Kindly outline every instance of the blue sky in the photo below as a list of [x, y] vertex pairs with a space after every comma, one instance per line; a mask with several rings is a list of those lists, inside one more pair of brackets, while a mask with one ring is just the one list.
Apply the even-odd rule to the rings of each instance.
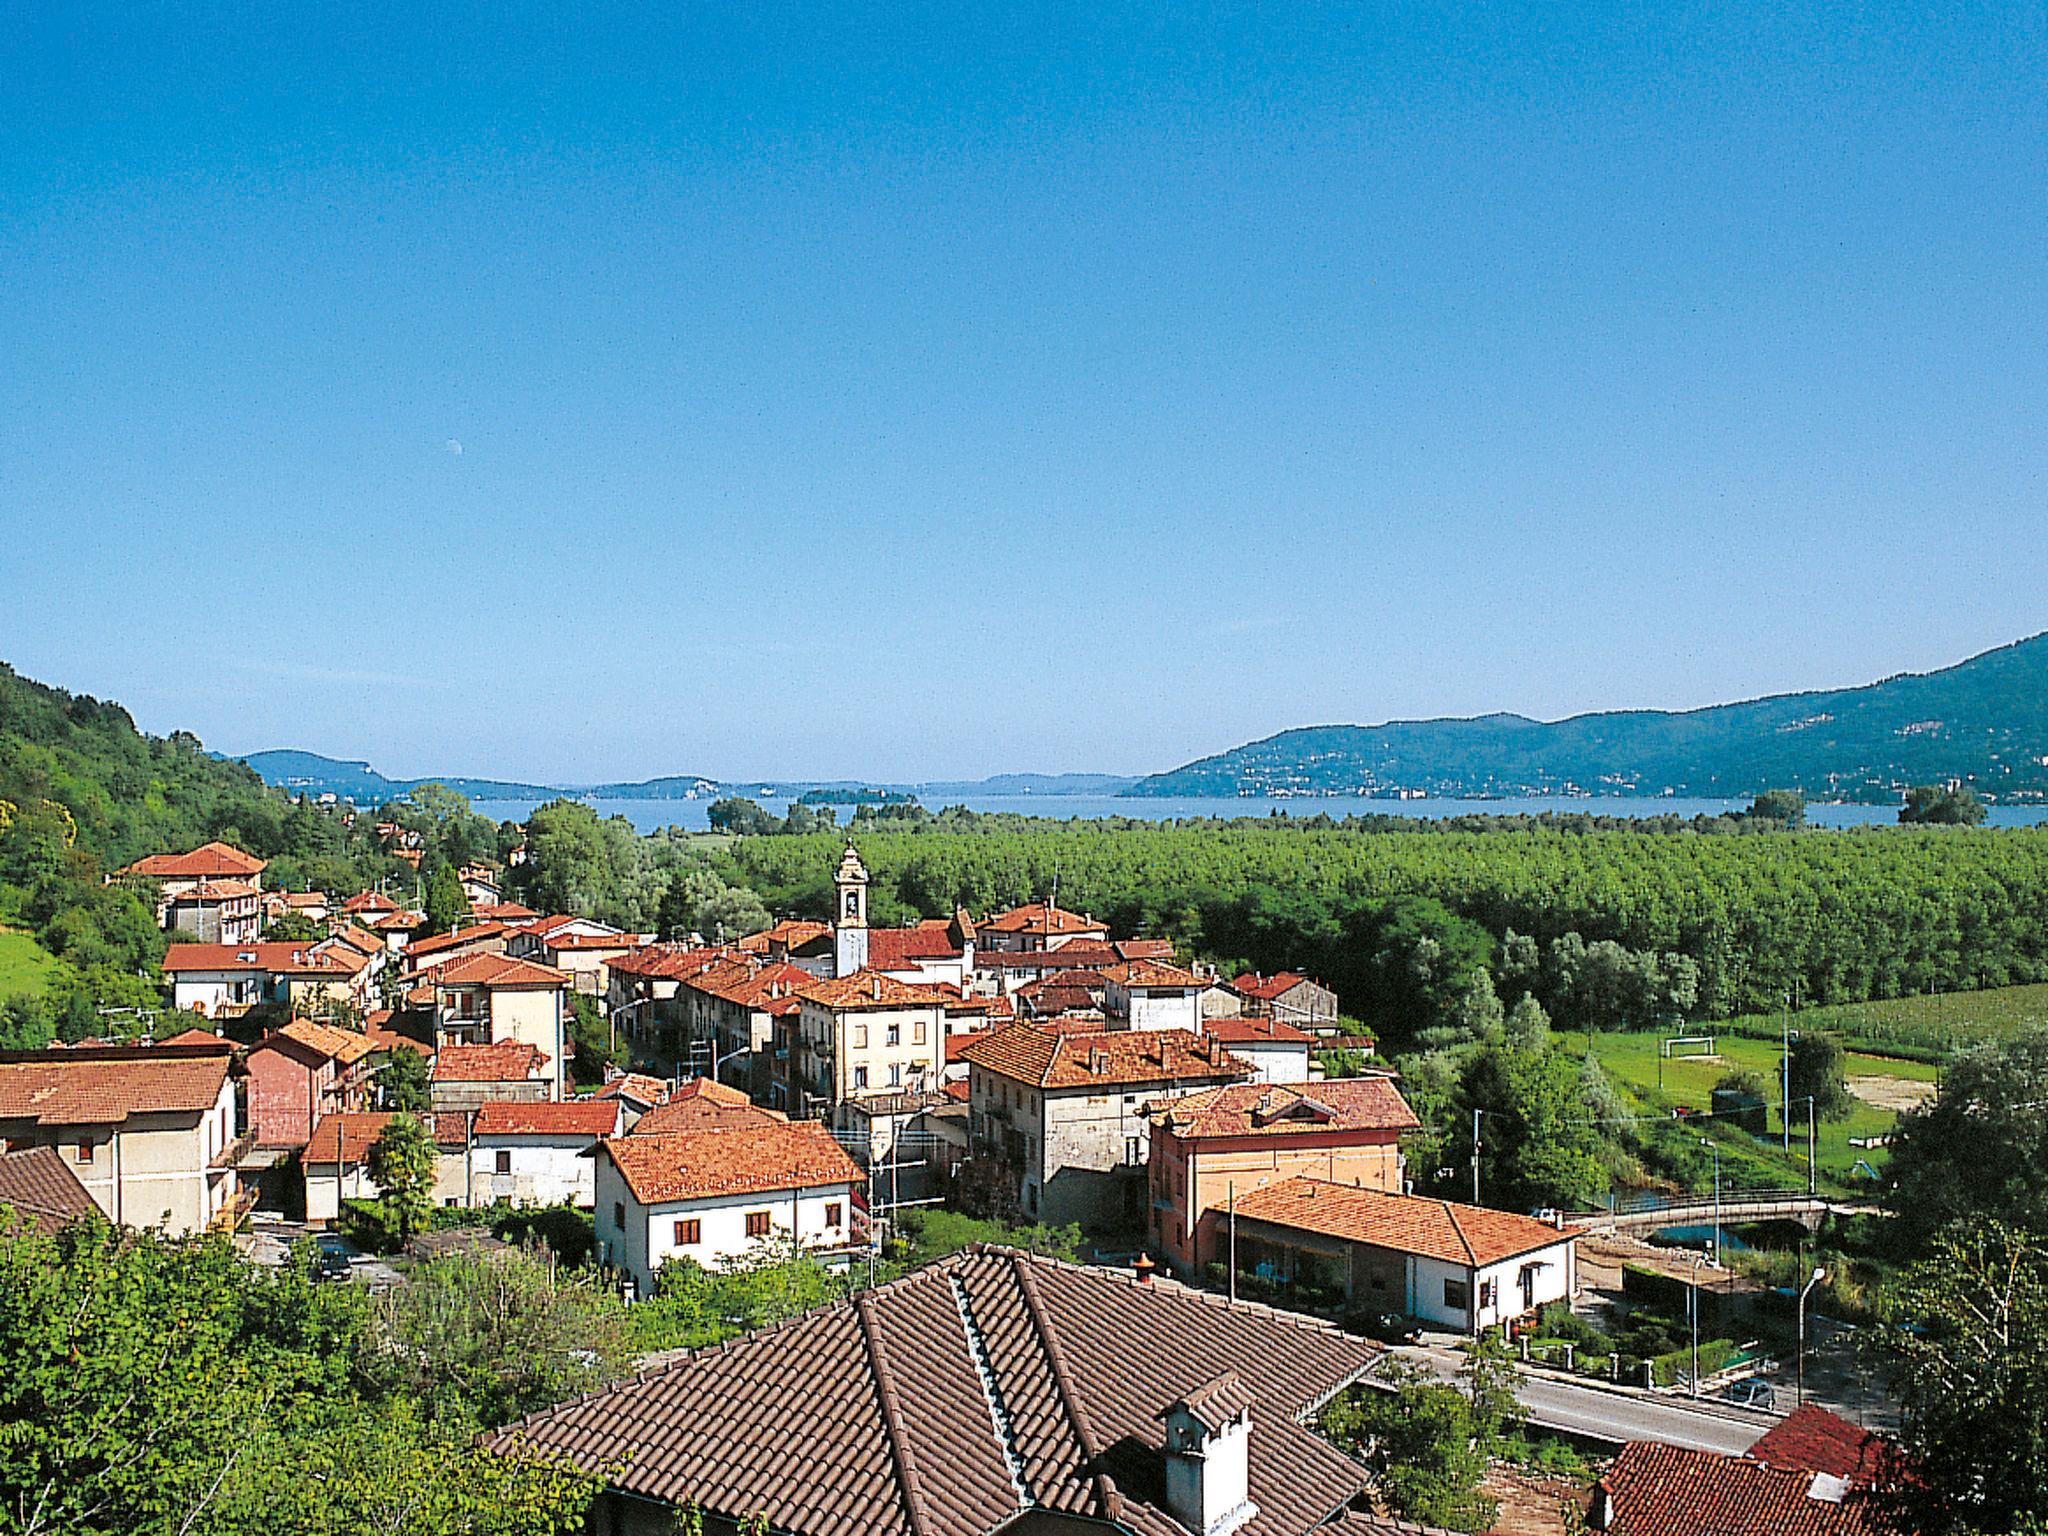
[[1931, 667], [2047, 627], [2048, 25], [2038, 5], [1925, 16], [1868, 6], [828, 7], [361, 6], [318, 24], [300, 7], [15, 7], [0, 28], [0, 655], [28, 675], [125, 701], [147, 729], [192, 728], [220, 749], [303, 746], [384, 768], [583, 780], [652, 775], [947, 777], [1017, 769], [1147, 771], [1297, 724], [1435, 714], [1686, 705]]

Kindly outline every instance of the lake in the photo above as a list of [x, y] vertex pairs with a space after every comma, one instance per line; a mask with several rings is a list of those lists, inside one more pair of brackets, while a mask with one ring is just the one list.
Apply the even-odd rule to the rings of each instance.
[[[1251, 797], [1123, 798], [1109, 796], [987, 795], [952, 793], [934, 797], [930, 809], [956, 804], [981, 813], [1007, 813], [1059, 819], [1097, 819], [1117, 817], [1162, 821], [1198, 817], [1262, 817], [1275, 812], [1306, 819], [1316, 816], [1387, 815], [1435, 820], [1467, 814], [1491, 815], [1582, 814], [1631, 817], [1718, 815], [1747, 809], [1748, 800], [1629, 797], [1551, 797], [1399, 800], [1357, 797]], [[602, 816], [623, 815], [638, 831], [649, 832], [667, 826], [706, 831], [709, 800], [594, 799], [589, 802]], [[1806, 810], [1810, 825], [1833, 828], [1895, 824], [1897, 807], [1886, 805], [1812, 805]], [[2048, 807], [1993, 806], [1989, 819], [1993, 826], [2033, 825], [2048, 820]], [[532, 800], [477, 801], [475, 810], [496, 820], [524, 820], [540, 802]], [[761, 797], [759, 802], [779, 815], [788, 802], [777, 797]], [[843, 823], [851, 809], [836, 807]]]

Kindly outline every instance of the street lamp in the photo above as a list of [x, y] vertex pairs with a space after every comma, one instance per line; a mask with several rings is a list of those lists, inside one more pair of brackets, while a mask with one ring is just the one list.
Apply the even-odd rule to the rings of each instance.
[[1805, 1310], [1808, 1296], [1815, 1285], [1825, 1280], [1827, 1273], [1825, 1267], [1816, 1266], [1799, 1295], [1797, 1308], [1798, 1326], [1798, 1361], [1797, 1406], [1804, 1406], [1804, 1361], [1806, 1342]]
[[1710, 1138], [1701, 1138], [1701, 1145], [1709, 1149], [1713, 1157], [1714, 1179], [1714, 1224], [1713, 1257], [1717, 1268], [1721, 1263], [1722, 1237], [1721, 1214], [1721, 1189], [1718, 1144]]
[[1689, 1295], [1692, 1336], [1692, 1354], [1690, 1384], [1691, 1396], [1697, 1400], [1699, 1393], [1699, 1267], [1706, 1257], [1704, 1252], [1696, 1255], [1692, 1263], [1691, 1285]]

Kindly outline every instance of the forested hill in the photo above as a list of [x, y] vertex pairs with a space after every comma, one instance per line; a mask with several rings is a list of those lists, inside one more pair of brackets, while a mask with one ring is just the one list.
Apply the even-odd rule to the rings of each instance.
[[249, 754], [239, 759], [268, 783], [294, 794], [335, 794], [365, 806], [381, 805], [428, 783], [440, 783], [474, 800], [549, 799], [563, 792], [555, 787], [519, 782], [457, 776], [439, 776], [429, 779], [390, 779], [363, 761], [338, 760], [315, 753], [293, 750], [273, 750]]
[[1901, 786], [1962, 778], [1991, 800], [2048, 791], [2048, 635], [2038, 635], [1939, 671], [1898, 676], [1864, 687], [1782, 695], [1683, 712], [1637, 711], [1586, 714], [1548, 724], [1510, 714], [1293, 730], [1144, 779], [1125, 792], [1132, 795], [1380, 794], [1413, 789], [1439, 796], [1573, 793], [1742, 797], [1773, 787], [1797, 788], [1814, 797], [1874, 801], [1894, 800]]

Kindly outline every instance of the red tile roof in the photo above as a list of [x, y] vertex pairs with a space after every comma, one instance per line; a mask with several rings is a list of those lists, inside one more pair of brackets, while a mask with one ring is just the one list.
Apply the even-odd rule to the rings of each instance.
[[669, 1084], [664, 1080], [643, 1074], [627, 1073], [607, 1081], [595, 1096], [601, 1098], [622, 1099], [652, 1107], [665, 1102], [669, 1095]]
[[503, 922], [487, 921], [456, 929], [443, 934], [414, 940], [406, 946], [404, 953], [410, 960], [466, 945], [486, 942], [494, 938], [502, 938], [509, 930]]
[[216, 1107], [231, 1062], [227, 1042], [215, 1040], [208, 1046], [97, 1046], [0, 1053], [0, 1120], [32, 1120], [41, 1125], [113, 1125], [137, 1114], [205, 1112]]
[[1780, 1469], [1826, 1473], [1843, 1479], [1853, 1486], [1872, 1487], [1883, 1475], [1884, 1438], [1816, 1405], [1799, 1406], [1751, 1447], [1749, 1457]]
[[374, 890], [361, 892], [346, 899], [342, 904], [342, 910], [351, 913], [376, 912], [393, 912], [399, 910], [396, 902], [382, 893]]
[[1255, 973], [1247, 973], [1236, 978], [1229, 984], [1242, 995], [1271, 1002], [1308, 979], [1298, 973], [1281, 972], [1267, 978]]
[[376, 1048], [364, 1035], [308, 1020], [294, 1019], [257, 1043], [253, 1050], [276, 1049], [288, 1042], [323, 1059], [332, 1059], [345, 1066], [352, 1065], [372, 1053]]
[[1165, 989], [1199, 990], [1208, 984], [1189, 970], [1158, 960], [1142, 959], [1127, 961], [1102, 969], [1101, 974], [1107, 979], [1129, 990]]
[[735, 1127], [772, 1125], [787, 1122], [787, 1115], [753, 1103], [741, 1093], [731, 1099], [694, 1095], [675, 1098], [646, 1112], [631, 1129], [631, 1135], [657, 1135]]
[[436, 1053], [431, 1080], [438, 1082], [489, 1082], [526, 1081], [538, 1075], [549, 1058], [537, 1048], [524, 1042], [508, 1041], [490, 1044], [444, 1046]]
[[795, 1014], [799, 1008], [799, 989], [810, 985], [817, 979], [789, 962], [765, 962], [753, 956], [720, 962], [681, 979], [682, 986], [745, 1008], [780, 1016]]
[[1061, 1033], [1021, 1022], [995, 1031], [960, 1053], [971, 1065], [1041, 1088], [1096, 1088], [1226, 1081], [1250, 1077], [1252, 1069], [1186, 1030]]
[[819, 1003], [836, 1011], [849, 1011], [945, 1005], [947, 993], [929, 984], [908, 983], [874, 970], [862, 970], [851, 976], [833, 979], [810, 979], [796, 991], [799, 998]]
[[161, 966], [166, 973], [247, 971], [281, 975], [353, 974], [361, 965], [352, 966], [331, 951], [322, 950], [318, 944], [280, 941], [238, 945], [214, 944], [175, 944], [168, 946]]
[[116, 873], [163, 879], [247, 879], [258, 875], [267, 866], [265, 861], [223, 842], [213, 841], [187, 853], [150, 855], [127, 866]]
[[1088, 916], [1057, 907], [1046, 901], [1021, 905], [982, 920], [977, 926], [978, 930], [995, 932], [1053, 936], [1094, 932], [1106, 933], [1106, 925]]
[[1153, 1123], [1184, 1139], [1251, 1136], [1293, 1138], [1335, 1131], [1380, 1130], [1399, 1131], [1417, 1128], [1419, 1120], [1390, 1080], [1380, 1078], [1360, 1078], [1309, 1084], [1235, 1084], [1207, 1089], [1155, 1105], [1150, 1111]]
[[878, 970], [912, 969], [917, 961], [957, 958], [963, 954], [962, 946], [953, 938], [952, 923], [945, 919], [929, 919], [907, 928], [876, 928], [868, 931], [868, 966]]
[[423, 1010], [412, 1010], [396, 1015], [390, 1009], [379, 1009], [366, 1014], [364, 1024], [364, 1035], [374, 1052], [388, 1052], [395, 1049], [405, 1048], [430, 1057], [433, 1053], [431, 1038], [431, 1017]]
[[1248, 1017], [1217, 1017], [1203, 1020], [1203, 1030], [1230, 1045], [1282, 1045], [1305, 1046], [1313, 1043], [1314, 1037], [1307, 1032], [1283, 1021], [1268, 1018]]
[[654, 943], [608, 962], [613, 975], [629, 975], [665, 979], [678, 979], [702, 973], [707, 967], [728, 963], [736, 957], [734, 949], [719, 947], [692, 947]]
[[186, 1029], [158, 1043], [168, 1046], [205, 1045], [231, 1050], [232, 1044], [213, 1031], [194, 1026]]
[[767, 953], [773, 945], [792, 950], [831, 933], [830, 926], [820, 922], [786, 919], [765, 930], [745, 936], [738, 941], [738, 948], [757, 953]]
[[473, 1137], [527, 1135], [586, 1137], [593, 1140], [617, 1134], [620, 1109], [617, 1099], [576, 1099], [551, 1102], [489, 1102], [477, 1108], [472, 1130]]
[[217, 879], [203, 881], [168, 898], [172, 905], [200, 902], [221, 902], [251, 898], [260, 894], [258, 887], [245, 881], [228, 879]]
[[302, 1166], [316, 1173], [323, 1164], [330, 1168], [339, 1160], [344, 1166], [360, 1165], [366, 1160], [369, 1149], [378, 1140], [387, 1124], [402, 1116], [397, 1112], [352, 1112], [324, 1115], [315, 1125], [301, 1159]]
[[500, 954], [479, 953], [459, 957], [435, 968], [433, 978], [437, 986], [479, 986], [486, 989], [527, 990], [569, 987], [571, 978], [561, 970]]
[[54, 1146], [38, 1146], [0, 1153], [0, 1207], [9, 1207], [26, 1227], [51, 1233], [95, 1213], [97, 1208], [93, 1200]]
[[495, 921], [510, 925], [530, 922], [540, 915], [531, 909], [515, 902], [501, 902], [493, 904], [489, 903], [472, 906], [471, 913], [473, 918], [483, 921]]
[[1623, 1449], [1597, 1484], [1612, 1510], [1606, 1536], [1852, 1536], [1877, 1536], [1884, 1526], [1867, 1495], [1824, 1480], [1826, 1475], [1807, 1470], [1782, 1470], [1753, 1459], [1643, 1442], [1630, 1442]]
[[1579, 1228], [1558, 1229], [1536, 1218], [1420, 1196], [1391, 1194], [1308, 1178], [1291, 1178], [1238, 1197], [1237, 1217], [1471, 1267], [1481, 1267], [1576, 1238]]
[[798, 1121], [669, 1134], [642, 1133], [606, 1140], [601, 1146], [619, 1169], [635, 1199], [645, 1205], [728, 1195], [755, 1194], [841, 1184], [865, 1184], [865, 1174], [819, 1121]]

